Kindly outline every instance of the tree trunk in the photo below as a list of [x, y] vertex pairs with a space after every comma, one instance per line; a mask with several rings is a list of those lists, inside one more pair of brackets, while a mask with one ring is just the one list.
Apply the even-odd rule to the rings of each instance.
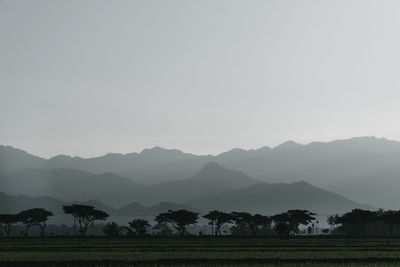
[[88, 223], [84, 223], [84, 228], [82, 230], [82, 234], [81, 232], [82, 236], [85, 236], [87, 231], [87, 229], [89, 224]]
[[41, 237], [43, 237], [45, 236], [45, 231], [46, 225], [44, 222], [41, 226], [39, 223], [39, 226], [41, 230], [41, 235], [40, 233]]
[[11, 224], [6, 224], [4, 228], [5, 232], [6, 232], [6, 236], [9, 237], [10, 237]]
[[84, 223], [78, 218], [79, 229], [78, 230], [80, 235], [83, 235], [84, 229]]
[[361, 234], [364, 238], [365, 237], [366, 231], [365, 232], [366, 224], [361, 224]]
[[180, 227], [178, 233], [179, 231], [180, 236], [184, 236], [185, 232], [185, 227]]
[[31, 226], [32, 225], [27, 225], [25, 228], [24, 236], [27, 237], [28, 236], [28, 232]]
[[74, 215], [74, 227], [73, 230], [74, 228], [73, 233], [74, 237], [76, 234], [76, 218]]
[[221, 236], [221, 231], [220, 230], [221, 226], [218, 226], [217, 224], [216, 229], [216, 235]]
[[251, 226], [251, 230], [254, 237], [258, 236], [257, 235], [257, 229], [258, 231], [257, 226], [253, 226], [252, 228]]

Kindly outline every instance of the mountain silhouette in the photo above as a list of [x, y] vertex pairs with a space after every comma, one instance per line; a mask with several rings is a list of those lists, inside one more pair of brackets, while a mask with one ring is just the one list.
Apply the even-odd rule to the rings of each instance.
[[[167, 184], [174, 181], [181, 181], [197, 175], [206, 163], [213, 162], [231, 170], [240, 171], [257, 180], [269, 183], [291, 183], [303, 180], [313, 185], [333, 191], [361, 203], [367, 203], [386, 208], [397, 208], [396, 203], [400, 203], [400, 195], [393, 189], [400, 187], [400, 180], [398, 175], [400, 171], [400, 142], [374, 137], [356, 137], [348, 139], [338, 140], [327, 142], [315, 142], [304, 145], [289, 141], [273, 148], [265, 147], [253, 150], [234, 149], [216, 156], [199, 156], [173, 149], [165, 149], [158, 147], [146, 149], [139, 153], [120, 154], [112, 153], [99, 157], [85, 159], [79, 157], [57, 156], [47, 160], [29, 154], [23, 151], [10, 147], [0, 146], [0, 182], [8, 181], [20, 171], [26, 168], [32, 168], [45, 170], [60, 169], [71, 169], [97, 175], [105, 173], [112, 173], [122, 177], [127, 177], [135, 183], [146, 185], [146, 189], [138, 190], [138, 198], [142, 199], [147, 204], [156, 204], [150, 200], [160, 193], [167, 197], [164, 201], [180, 201], [186, 198], [185, 193], [181, 193], [176, 196], [169, 197], [171, 189], [164, 192], [160, 183], [164, 183], [165, 188], [176, 186]], [[114, 205], [128, 204], [136, 199], [130, 199], [126, 202], [125, 195], [123, 200], [116, 200]], [[215, 187], [209, 186], [207, 190], [218, 192], [225, 189], [216, 184]], [[149, 197], [142, 196], [151, 185], [155, 185], [154, 190], [148, 191]], [[206, 189], [205, 185], [195, 192]], [[196, 184], [186, 180], [186, 184]], [[132, 188], [141, 188], [138, 184]]]
[[67, 169], [59, 169], [45, 170], [29, 168], [24, 169], [11, 176], [6, 179], [0, 179], [0, 184], [5, 192], [21, 195], [40, 196], [46, 195], [68, 201], [85, 201], [95, 199], [103, 201], [111, 206], [116, 207], [136, 201], [143, 203], [152, 205], [164, 201], [176, 202], [180, 203], [196, 195], [205, 194], [218, 193], [251, 185], [259, 182], [259, 181], [249, 177], [241, 172], [229, 170], [215, 163], [208, 163], [202, 168], [198, 174], [192, 177], [178, 181], [166, 182], [147, 186], [135, 182], [131, 179], [111, 173], [105, 173], [97, 175], [83, 171]]
[[149, 190], [147, 195], [147, 199], [142, 199], [140, 200], [146, 203], [154, 203], [154, 197], [159, 203], [159, 200], [183, 203], [195, 196], [202, 195], [211, 195], [251, 185], [260, 181], [249, 177], [242, 172], [230, 170], [218, 164], [212, 162], [205, 165], [195, 176], [178, 181], [159, 183], [148, 187]]
[[[288, 184], [284, 183], [268, 184], [252, 178], [241, 172], [228, 169], [216, 163], [212, 162], [207, 164], [194, 176], [183, 180], [160, 183], [153, 185], [144, 185], [134, 182], [130, 179], [111, 173], [106, 173], [98, 175], [89, 175], [85, 172], [73, 170], [48, 170], [26, 169], [7, 179], [14, 182], [13, 192], [18, 188], [18, 194], [39, 196], [48, 195], [54, 198], [61, 199], [65, 202], [93, 203], [111, 213], [122, 215], [132, 214], [139, 215], [155, 214], [157, 210], [169, 210], [164, 207], [175, 208], [193, 207], [199, 210], [205, 210], [218, 208], [224, 210], [235, 210], [239, 209], [257, 212], [281, 211], [290, 208], [299, 208], [310, 209], [314, 211], [334, 212], [343, 211], [359, 207], [366, 207], [336, 194], [310, 185], [305, 182]], [[41, 182], [32, 188], [28, 186], [18, 187], [22, 181], [33, 181], [36, 179]], [[52, 179], [51, 186], [42, 186]], [[35, 176], [30, 175], [29, 171], [33, 171]], [[101, 203], [92, 202], [99, 199]], [[39, 173], [45, 174], [42, 178]], [[7, 189], [7, 185], [2, 189]], [[103, 206], [103, 202], [108, 206]]]
[[112, 206], [119, 206], [130, 201], [135, 192], [143, 190], [144, 185], [135, 182], [130, 179], [111, 173], [105, 173], [97, 175], [83, 171], [67, 169], [59, 169], [45, 170], [39, 169], [27, 168], [20, 171], [15, 174], [4, 179], [0, 179], [0, 185], [3, 192], [16, 195], [39, 196], [48, 196], [60, 199], [67, 202], [76, 201], [86, 201], [95, 199], [103, 201]]
[[306, 182], [302, 181], [288, 184], [284, 183], [271, 184], [261, 183], [210, 197], [197, 197], [188, 204], [206, 210], [215, 209], [227, 211], [244, 211], [267, 214], [279, 213], [284, 210], [291, 209], [307, 209], [322, 215], [346, 212], [354, 208], [371, 209], [375, 209], [373, 206], [356, 203], [344, 197], [329, 191], [315, 187]]
[[62, 206], [66, 203], [57, 199], [45, 196], [38, 197], [20, 196], [15, 196], [0, 192], [0, 214], [14, 214], [27, 209], [36, 208], [44, 208], [51, 211], [56, 214], [62, 214]]
[[39, 157], [30, 154], [22, 150], [14, 148], [10, 146], [0, 146], [0, 177], [5, 177], [13, 174], [25, 168], [42, 168], [45, 161], [46, 160]]
[[297, 143], [293, 141], [287, 141], [273, 148], [273, 151], [290, 151], [301, 148], [302, 146], [302, 145]]
[[146, 215], [148, 214], [147, 207], [137, 202], [133, 202], [128, 204], [127, 204], [118, 209], [118, 215], [126, 216], [127, 215], [133, 215], [131, 214], [138, 215]]

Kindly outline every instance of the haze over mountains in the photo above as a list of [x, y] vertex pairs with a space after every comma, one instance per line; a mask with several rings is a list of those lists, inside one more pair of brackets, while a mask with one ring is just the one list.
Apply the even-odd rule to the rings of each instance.
[[240, 172], [227, 169], [215, 163], [207, 163], [198, 174], [193, 177], [177, 181], [165, 182], [153, 185], [144, 185], [136, 183], [126, 178], [110, 173], [87, 176], [87, 172], [66, 169], [42, 170], [27, 168], [1, 181], [1, 188], [9, 194], [35, 196], [33, 197], [10, 197], [1, 203], [6, 203], [8, 209], [15, 210], [11, 200], [17, 200], [17, 207], [41, 204], [45, 207], [56, 208], [56, 212], [60, 213], [61, 203], [79, 202], [94, 205], [112, 214], [121, 215], [149, 215], [158, 210], [173, 208], [185, 208], [198, 211], [205, 211], [215, 209], [226, 211], [242, 210], [267, 214], [293, 208], [299, 208], [310, 209], [321, 214], [344, 212], [356, 207], [361, 208], [374, 208], [370, 206], [359, 204], [334, 193], [313, 186], [305, 182], [270, 184], [251, 178]]
[[370, 137], [360, 137], [323, 143], [319, 142], [303, 145], [290, 141], [273, 148], [264, 147], [256, 150], [234, 149], [216, 156], [199, 156], [182, 152], [178, 150], [169, 150], [158, 147], [144, 150], [140, 153], [120, 154], [108, 154], [101, 157], [85, 159], [77, 157], [59, 156], [49, 159], [44, 159], [10, 147], [0, 146], [0, 185], [3, 192], [16, 195], [49, 196], [65, 201], [97, 199], [116, 208], [135, 202], [146, 205], [155, 205], [164, 201], [174, 202], [200, 209], [218, 208], [223, 209], [237, 208], [268, 212], [273, 210], [296, 207], [291, 205], [297, 204], [297, 208], [311, 208], [315, 210], [338, 211], [349, 209], [353, 207], [368, 207], [357, 202], [385, 208], [398, 208], [400, 197], [396, 190], [400, 185], [400, 142]]
[[[14, 196], [3, 193], [0, 192], [0, 213], [17, 213], [25, 209], [34, 208], [44, 208], [51, 211], [57, 215], [64, 215], [62, 208], [63, 205], [71, 204], [69, 202], [61, 201], [57, 199], [49, 197], [36, 197], [18, 196]], [[162, 212], [165, 212], [171, 209], [175, 210], [180, 209], [185, 209], [197, 212], [202, 212], [195, 208], [171, 202], [164, 202], [151, 206], [146, 206], [139, 203], [133, 202], [125, 206], [118, 208], [111, 207], [99, 201], [92, 200], [90, 201], [86, 201], [78, 202], [81, 204], [94, 206], [99, 209], [104, 211], [111, 215], [124, 216], [155, 216]]]

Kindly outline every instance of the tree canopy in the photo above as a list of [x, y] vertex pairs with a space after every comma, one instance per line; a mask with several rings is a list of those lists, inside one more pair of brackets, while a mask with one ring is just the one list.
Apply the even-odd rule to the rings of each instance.
[[197, 223], [198, 217], [199, 219], [198, 213], [193, 212], [182, 209], [180, 210], [175, 210], [177, 211], [169, 210], [165, 213], [160, 213], [154, 220], [160, 224], [163, 223], [168, 223], [172, 225], [178, 232], [181, 236], [185, 235], [186, 231], [186, 227], [189, 225]]
[[17, 216], [16, 216], [12, 214], [0, 214], [0, 230], [4, 232], [8, 238], [10, 236], [11, 226], [13, 224], [17, 222], [18, 220]]
[[301, 225], [305, 225], [305, 226], [309, 224], [314, 220], [315, 220], [315, 214], [309, 211], [305, 210], [287, 210], [289, 211], [273, 216], [272, 217], [272, 218], [275, 223], [275, 227], [280, 234], [287, 234], [294, 235], [298, 233], [299, 231], [299, 226]]
[[[205, 218], [209, 220], [209, 225], [213, 226], [212, 227], [212, 234], [219, 235], [221, 235], [221, 228], [224, 224], [231, 223], [233, 218], [232, 214], [219, 211], [215, 210], [214, 210], [212, 211], [211, 211], [207, 214], [203, 216]], [[214, 228], [215, 226], [215, 230], [214, 232]]]
[[148, 221], [147, 220], [139, 219], [135, 219], [130, 222], [129, 223], [130, 228], [132, 228], [136, 234], [141, 236], [146, 234], [150, 225]]
[[114, 222], [110, 222], [112, 223], [108, 223], [104, 226], [103, 231], [107, 236], [111, 237], [115, 237], [119, 236], [120, 228], [118, 224]]
[[261, 227], [269, 227], [271, 221], [270, 217], [258, 214], [253, 215], [249, 213], [245, 212], [232, 212], [232, 219], [235, 223], [235, 226], [240, 232], [245, 233], [248, 231], [254, 236], [256, 236], [258, 232]]
[[46, 223], [49, 218], [49, 217], [53, 216], [53, 213], [45, 209], [41, 208], [35, 208], [33, 209], [29, 209], [21, 212], [16, 215], [17, 220], [21, 222], [25, 225], [25, 230], [24, 235], [28, 236], [28, 232], [31, 227], [36, 225], [40, 227], [41, 232], [41, 236], [44, 236], [45, 233]]
[[74, 204], [72, 205], [67, 205], [63, 206], [63, 209], [66, 214], [68, 214], [72, 215], [79, 225], [79, 233], [84, 236], [86, 235], [87, 229], [90, 224], [97, 220], [104, 220], [108, 218], [109, 216], [106, 212], [99, 210], [95, 209], [95, 207], [86, 205]]

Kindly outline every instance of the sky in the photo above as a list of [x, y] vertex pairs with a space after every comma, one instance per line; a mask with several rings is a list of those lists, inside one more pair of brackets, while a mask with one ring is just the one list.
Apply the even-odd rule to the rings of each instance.
[[304, 143], [362, 136], [374, 136], [400, 140], [400, 48], [400, 1], [338, 0], [279, 0], [273, 1], [241, 0], [158, 0], [129, 1], [79, 0], [62, 1], [58, 0], [0, 0], [0, 144], [14, 146], [44, 157], [62, 154], [90, 157], [112, 152], [124, 153], [140, 151], [145, 148], [160, 146], [200, 154], [216, 154], [237, 147], [247, 149], [276, 145], [288, 140]]

